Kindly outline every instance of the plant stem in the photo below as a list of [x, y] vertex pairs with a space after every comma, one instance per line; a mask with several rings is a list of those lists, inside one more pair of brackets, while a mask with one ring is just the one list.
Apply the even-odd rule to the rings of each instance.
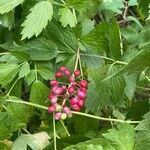
[[68, 136], [70, 136], [70, 134], [68, 130], [64, 124], [62, 120], [60, 120], [61, 123]]
[[81, 61], [80, 52], [79, 54], [79, 63], [81, 74], [82, 80], [83, 78], [83, 73]]
[[10, 52], [6, 52], [4, 53], [0, 53], [0, 57], [2, 55], [10, 54]]
[[55, 113], [53, 113], [53, 130], [54, 142], [54, 150], [57, 150], [57, 146], [55, 145], [57, 145], [56, 136], [56, 130], [55, 119], [54, 115], [55, 117]]
[[6, 102], [17, 103], [23, 104], [31, 106], [42, 109], [47, 110], [48, 110], [48, 107], [47, 107], [37, 104], [29, 102], [16, 100], [7, 99]]
[[99, 120], [110, 121], [118, 122], [123, 123], [130, 123], [137, 124], [141, 121], [130, 121], [126, 120], [128, 121], [116, 119], [108, 118], [101, 117], [88, 114], [80, 112], [71, 111], [72, 114], [80, 115], [83, 116], [95, 119]]
[[36, 82], [38, 80], [37, 69], [36, 61], [34, 64], [36, 77]]
[[74, 70], [74, 71], [77, 70], [79, 58], [80, 52], [79, 53], [80, 49], [79, 48], [77, 49], [76, 60]]
[[[132, 123], [130, 124], [134, 123], [132, 124], [137, 124], [141, 121], [134, 121], [126, 120], [122, 120], [110, 118], [106, 118], [93, 115], [85, 113], [73, 111], [71, 111], [72, 114], [79, 115], [95, 119], [99, 120], [110, 121], [118, 122], [123, 123]], [[48, 107], [37, 104], [36, 104], [29, 102], [24, 101], [12, 100], [8, 100], [10, 99], [6, 100], [6, 102], [18, 103], [23, 104], [29, 105], [35, 107], [46, 110], [48, 110]]]

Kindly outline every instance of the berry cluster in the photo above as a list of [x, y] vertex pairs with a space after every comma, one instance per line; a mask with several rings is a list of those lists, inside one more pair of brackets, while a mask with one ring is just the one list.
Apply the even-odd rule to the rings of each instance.
[[[84, 105], [85, 100], [87, 91], [87, 84], [88, 84], [86, 80], [80, 80], [79, 78], [80, 74], [80, 70], [75, 70], [72, 76], [70, 70], [63, 66], [59, 68], [55, 75], [56, 80], [51, 80], [49, 83], [51, 87], [51, 90], [49, 95], [48, 96], [49, 99], [51, 103], [49, 107], [48, 108], [48, 112], [52, 113], [55, 112], [55, 119], [58, 120], [62, 119], [63, 120], [67, 118], [67, 116], [70, 117], [71, 115], [71, 110], [77, 111], [81, 111], [80, 110]], [[67, 79], [67, 83], [60, 82], [59, 80], [61, 79], [63, 78]]]

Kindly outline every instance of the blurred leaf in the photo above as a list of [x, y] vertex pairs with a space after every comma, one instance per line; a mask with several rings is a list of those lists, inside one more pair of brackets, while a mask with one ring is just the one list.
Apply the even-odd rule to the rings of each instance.
[[33, 83], [36, 78], [36, 71], [35, 70], [31, 70], [29, 74], [25, 77], [26, 82], [27, 81], [28, 85], [29, 87], [31, 83]]
[[35, 6], [30, 9], [31, 13], [25, 18], [27, 18], [22, 25], [24, 27], [21, 33], [22, 35], [22, 40], [26, 38], [30, 38], [35, 35], [37, 37], [47, 25], [48, 21], [50, 21], [52, 19], [53, 11], [53, 7], [50, 1], [40, 1], [42, 2], [38, 2]]
[[25, 0], [1, 0], [0, 3], [0, 14], [8, 13], [8, 12], [12, 10], [17, 6], [23, 2]]
[[12, 149], [13, 150], [27, 150], [27, 145], [28, 145], [34, 150], [42, 150], [48, 146], [50, 144], [49, 139], [50, 139], [49, 135], [45, 132], [38, 132], [40, 133], [32, 134], [27, 134], [29, 135], [23, 134], [17, 138], [13, 144]]
[[19, 66], [16, 64], [0, 64], [0, 84], [4, 85], [3, 86], [8, 84], [9, 83], [14, 79], [17, 74], [19, 70]]
[[71, 27], [75, 27], [77, 23], [77, 21], [76, 14], [70, 10], [70, 8], [65, 7], [60, 9], [59, 10], [59, 14], [57, 15], [60, 15], [60, 21], [62, 24], [62, 26], [66, 27], [68, 25]]
[[22, 78], [27, 76], [30, 72], [30, 67], [27, 61], [23, 63], [20, 69], [19, 76], [19, 78]]
[[38, 104], [44, 105], [47, 99], [49, 91], [49, 88], [40, 81], [37, 80], [36, 82], [35, 80], [31, 87], [30, 98], [30, 102], [32, 102]]
[[128, 5], [130, 6], [134, 6], [138, 5], [138, 1], [136, 0], [129, 0]]
[[108, 140], [115, 148], [115, 150], [133, 150], [134, 144], [134, 136], [135, 132], [133, 126], [132, 126], [128, 124], [124, 124], [120, 125], [116, 128], [118, 129], [113, 129], [107, 130], [110, 132], [102, 134], [104, 138]]

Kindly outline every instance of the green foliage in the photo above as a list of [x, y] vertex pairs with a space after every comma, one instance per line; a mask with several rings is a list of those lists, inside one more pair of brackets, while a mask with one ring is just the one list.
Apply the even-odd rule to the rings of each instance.
[[12, 147], [12, 150], [27, 150], [27, 145], [31, 147], [29, 148], [40, 150], [42, 150], [49, 145], [49, 143], [48, 139], [50, 139], [50, 138], [47, 133], [43, 132], [39, 132], [39, 133], [27, 135], [24, 134], [18, 137], [14, 143]]
[[51, 3], [49, 2], [51, 1], [42, 1], [38, 3], [30, 10], [31, 12], [27, 17], [27, 19], [25, 21], [22, 25], [24, 27], [21, 34], [22, 34], [22, 40], [26, 38], [31, 38], [34, 34], [37, 37], [42, 31], [46, 26], [49, 20], [50, 21], [52, 19], [53, 11], [53, 7]]

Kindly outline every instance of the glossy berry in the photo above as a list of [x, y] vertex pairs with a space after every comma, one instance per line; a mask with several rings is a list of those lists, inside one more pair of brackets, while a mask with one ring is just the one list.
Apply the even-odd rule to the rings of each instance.
[[64, 73], [67, 77], [71, 76], [71, 72], [67, 69], [65, 71], [64, 69]]
[[76, 105], [71, 105], [72, 109], [75, 111], [80, 111], [80, 106], [79, 108], [78, 104], [74, 104]]
[[84, 100], [83, 99], [79, 99], [77, 103], [79, 107], [83, 107], [84, 105]]
[[50, 100], [52, 104], [58, 103], [57, 102], [57, 96], [54, 97]]
[[49, 84], [52, 86], [57, 86], [58, 85], [58, 81], [56, 80], [51, 80]]
[[57, 95], [59, 95], [63, 93], [64, 92], [63, 88], [59, 87], [57, 87], [53, 92]]
[[70, 104], [73, 105], [77, 104], [78, 100], [76, 97], [73, 97], [72, 99], [71, 97]]
[[60, 118], [60, 119], [65, 120], [67, 117], [68, 116], [64, 113], [63, 112]]
[[80, 91], [79, 89], [78, 93], [78, 97], [82, 99], [84, 99], [86, 97], [86, 93], [84, 91]]
[[56, 111], [56, 106], [54, 105], [52, 105], [48, 107], [48, 112], [51, 113]]
[[72, 76], [71, 75], [69, 79], [70, 83], [73, 83], [75, 80], [76, 79]]
[[66, 106], [63, 108], [63, 112], [68, 115], [72, 112], [71, 111], [69, 107]]
[[80, 75], [80, 70], [76, 70], [75, 72], [74, 70], [74, 74], [76, 77]]
[[81, 87], [86, 88], [87, 86], [87, 81], [85, 80], [81, 80], [79, 84], [80, 84]]
[[75, 88], [73, 87], [75, 86], [70, 86], [68, 89], [68, 93], [70, 94], [74, 93]]
[[56, 78], [61, 78], [62, 77], [62, 73], [59, 71], [57, 71], [55, 75]]
[[62, 66], [58, 69], [63, 72], [66, 70], [66, 67]]
[[55, 117], [54, 115], [55, 120], [60, 120], [62, 113], [59, 112], [55, 113]]
[[65, 92], [67, 88], [65, 85], [64, 86], [63, 84], [62, 88]]

